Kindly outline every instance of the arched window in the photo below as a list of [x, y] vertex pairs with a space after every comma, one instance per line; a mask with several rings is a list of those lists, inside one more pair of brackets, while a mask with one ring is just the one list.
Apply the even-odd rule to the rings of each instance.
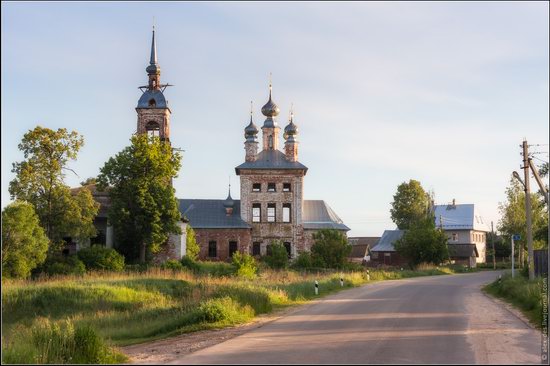
[[156, 102], [154, 98], [151, 98], [148, 103], [149, 107], [156, 107]]
[[273, 136], [270, 135], [268, 138], [268, 146], [271, 150], [273, 147]]
[[147, 123], [146, 128], [147, 135], [150, 137], [154, 136], [159, 137], [160, 137], [160, 127], [158, 123], [154, 121], [151, 121]]

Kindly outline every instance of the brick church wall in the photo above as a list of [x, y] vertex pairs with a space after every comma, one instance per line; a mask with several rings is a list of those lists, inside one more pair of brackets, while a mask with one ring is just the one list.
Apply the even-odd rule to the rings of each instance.
[[[201, 260], [224, 261], [228, 261], [232, 258], [229, 257], [229, 241], [236, 241], [238, 250], [243, 253], [251, 254], [251, 236], [250, 229], [203, 229], [195, 228], [196, 240], [200, 248], [199, 259]], [[216, 241], [217, 245], [217, 257], [209, 257], [209, 241]]]

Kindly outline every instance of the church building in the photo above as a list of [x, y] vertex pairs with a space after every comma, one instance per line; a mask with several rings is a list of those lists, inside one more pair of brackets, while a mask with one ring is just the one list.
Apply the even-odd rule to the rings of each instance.
[[[275, 240], [282, 241], [291, 259], [303, 251], [309, 251], [313, 243], [313, 235], [317, 230], [326, 228], [339, 230], [345, 233], [350, 230], [324, 200], [304, 200], [303, 193], [304, 181], [308, 168], [298, 161], [299, 133], [292, 114], [283, 131], [284, 147], [282, 152], [279, 148], [281, 129], [277, 120], [280, 110], [272, 98], [272, 88], [270, 84], [268, 102], [260, 109], [265, 119], [261, 128], [262, 136], [261, 147], [258, 138], [259, 130], [253, 121], [252, 110], [248, 125], [244, 129], [244, 162], [234, 169], [240, 180], [241, 199], [232, 199], [230, 189], [226, 199], [179, 199], [179, 206], [182, 217], [182, 230], [189, 226], [195, 231], [200, 250], [199, 259], [204, 260], [229, 260], [234, 252], [239, 251], [259, 257], [268, 253], [270, 244]], [[157, 57], [155, 34], [153, 29], [150, 63], [147, 67], [148, 85], [140, 87], [143, 92], [136, 107], [137, 117], [137, 132], [157, 136], [166, 141], [170, 141], [170, 108], [163, 92], [170, 84], [161, 84], [160, 78], [161, 72]], [[185, 234], [171, 237], [169, 247], [163, 258], [181, 258], [185, 252]], [[106, 245], [113, 246], [112, 230], [104, 223], [100, 231], [106, 231]], [[106, 222], [105, 218], [98, 217], [97, 221]]]

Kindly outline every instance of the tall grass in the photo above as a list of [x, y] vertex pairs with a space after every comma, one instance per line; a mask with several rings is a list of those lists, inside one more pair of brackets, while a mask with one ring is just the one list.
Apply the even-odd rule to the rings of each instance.
[[[271, 312], [275, 309], [304, 302], [316, 298], [313, 283], [317, 279], [321, 296], [341, 289], [340, 278], [344, 278], [344, 287], [358, 286], [367, 282], [366, 271], [341, 273], [336, 271], [306, 272], [263, 270], [254, 281], [228, 275], [231, 266], [208, 263], [192, 270], [150, 269], [145, 272], [112, 273], [106, 272], [94, 272], [79, 277], [63, 276], [33, 280], [3, 280], [2, 314], [3, 320], [2, 359], [4, 363], [101, 363], [118, 362], [122, 359], [117, 352], [110, 349], [109, 345], [127, 345], [203, 329], [218, 328], [250, 321], [254, 316]], [[452, 273], [452, 269], [427, 268], [421, 271], [392, 271], [370, 270], [370, 281], [396, 279], [416, 276]], [[93, 349], [85, 350], [87, 344], [94, 344]], [[87, 343], [79, 342], [82, 338], [90, 339]]]

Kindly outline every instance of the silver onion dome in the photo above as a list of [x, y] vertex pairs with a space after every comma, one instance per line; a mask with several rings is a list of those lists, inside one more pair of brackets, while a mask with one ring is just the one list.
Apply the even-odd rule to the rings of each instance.
[[272, 100], [272, 88], [270, 83], [270, 88], [269, 99], [267, 103], [263, 106], [261, 110], [263, 115], [267, 117], [276, 117], [279, 113], [280, 112], [279, 108]]
[[292, 112], [291, 113], [289, 123], [284, 129], [284, 137], [286, 140], [290, 139], [294, 139], [294, 138], [298, 133], [298, 128], [296, 124], [294, 124], [293, 119], [294, 116]]
[[228, 196], [222, 205], [226, 208], [230, 208], [234, 206], [234, 202], [230, 194], [230, 190]]

